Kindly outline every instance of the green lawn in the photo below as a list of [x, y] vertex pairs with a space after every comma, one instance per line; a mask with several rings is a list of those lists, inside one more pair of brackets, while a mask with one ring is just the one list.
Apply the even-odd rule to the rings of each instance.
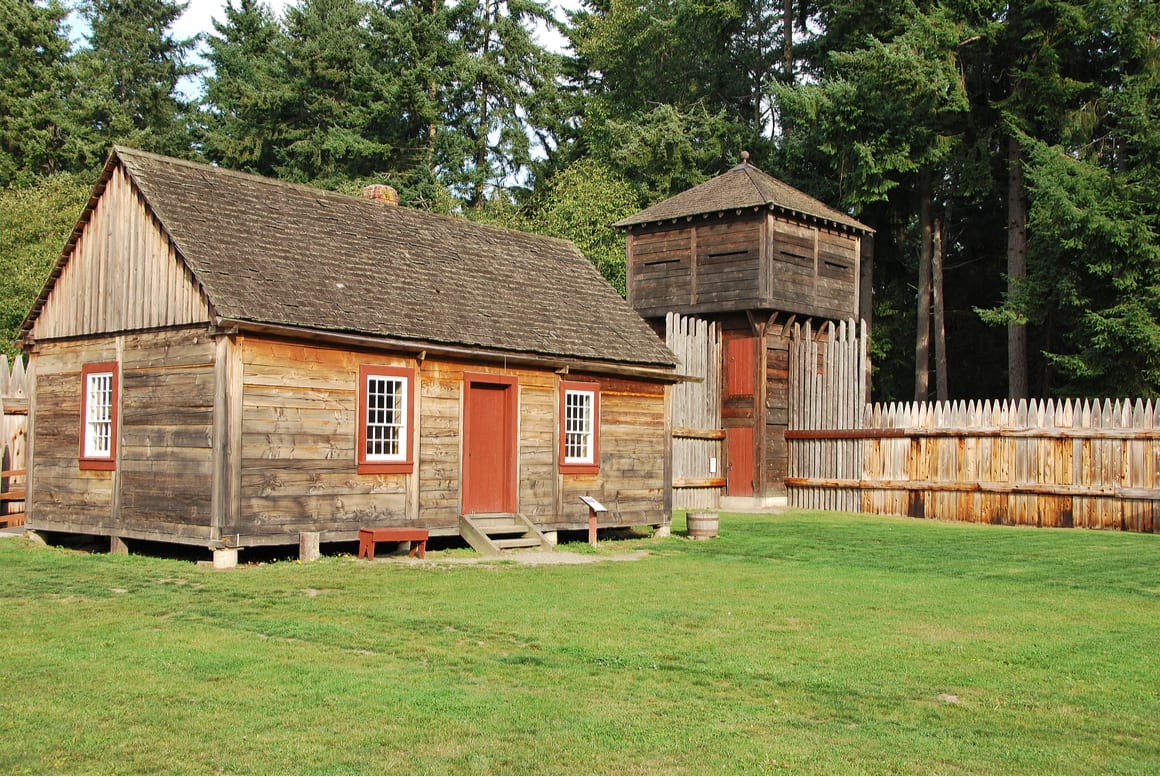
[[1160, 773], [1160, 537], [1083, 531], [1021, 529], [815, 513], [790, 513], [771, 517], [723, 515], [721, 539], [687, 541], [679, 518], [672, 538], [602, 544], [602, 554], [644, 547], [651, 553], [642, 561], [547, 567], [440, 563], [463, 553], [429, 553], [426, 564], [370, 563], [334, 556], [308, 566], [286, 561], [219, 572], [187, 562], [142, 556], [91, 555], [0, 540], [0, 773]]

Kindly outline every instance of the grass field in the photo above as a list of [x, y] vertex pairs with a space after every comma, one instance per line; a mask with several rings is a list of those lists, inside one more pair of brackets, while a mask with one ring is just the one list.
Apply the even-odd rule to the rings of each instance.
[[568, 566], [447, 563], [457, 552], [429, 553], [426, 563], [364, 562], [333, 556], [308, 566], [284, 561], [218, 572], [183, 560], [94, 555], [4, 540], [0, 550], [0, 773], [1160, 773], [1160, 536], [1023, 529], [812, 513], [768, 517], [722, 516], [722, 538], [697, 543], [680, 536], [602, 544], [601, 554], [648, 548], [645, 560]]

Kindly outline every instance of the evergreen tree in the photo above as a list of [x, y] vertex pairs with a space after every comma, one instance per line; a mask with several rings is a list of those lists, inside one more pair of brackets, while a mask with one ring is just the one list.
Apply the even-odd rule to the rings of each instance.
[[1044, 379], [1047, 390], [1065, 395], [1160, 395], [1160, 206], [1154, 194], [1160, 190], [1160, 48], [1154, 32], [1160, 28], [1160, 11], [1153, 2], [1096, 3], [1085, 7], [1085, 27], [1074, 43], [1081, 51], [1069, 53], [1073, 66], [1065, 88], [1077, 96], [1056, 124], [1055, 142], [1022, 134], [1016, 138], [1025, 151], [1030, 205], [1028, 220], [1028, 279], [1007, 303], [1023, 313], [1039, 334], [1048, 367], [1063, 380], [1055, 387], [1050, 374]]
[[19, 328], [35, 301], [49, 273], [60, 253], [91, 190], [91, 181], [81, 180], [87, 176], [57, 174], [40, 178], [28, 187], [0, 190], [0, 351], [10, 356], [19, 352]]
[[534, 41], [535, 24], [557, 25], [546, 2], [539, 0], [461, 0], [451, 10], [451, 37], [460, 54], [454, 65], [452, 88], [445, 92], [443, 130], [438, 146], [440, 169], [451, 190], [473, 208], [483, 207], [489, 188], [504, 188], [514, 179], [526, 174], [532, 162], [532, 141], [529, 136], [542, 126], [555, 101], [556, 80], [560, 65], [559, 58]]
[[179, 81], [200, 71], [187, 61], [197, 39], [176, 40], [168, 30], [185, 10], [186, 4], [165, 0], [88, 0], [80, 10], [90, 29], [87, 45], [74, 55], [78, 86], [70, 99], [75, 125], [73, 143], [79, 169], [94, 169], [102, 163], [113, 143], [123, 143], [147, 150], [179, 156], [191, 155], [193, 107], [179, 92]]
[[290, 97], [286, 81], [286, 37], [270, 9], [258, 0], [227, 0], [222, 21], [214, 20], [215, 35], [209, 35], [207, 57], [210, 67], [203, 82], [203, 152], [209, 160], [229, 168], [270, 176], [275, 173], [283, 132], [284, 115]]
[[0, 30], [0, 188], [15, 183], [29, 183], [33, 175], [50, 173], [61, 167], [61, 155], [64, 96], [68, 89], [67, 57], [70, 45], [62, 27], [67, 10], [56, 0], [40, 5], [30, 0], [0, 0], [0, 16], [4, 21]]
[[288, 98], [281, 116], [283, 137], [278, 154], [277, 174], [282, 178], [333, 186], [345, 180], [368, 177], [387, 168], [393, 149], [398, 117], [386, 96], [388, 91], [372, 54], [372, 39], [369, 23], [372, 7], [363, 0], [305, 0], [301, 6], [289, 6], [285, 18], [287, 37], [285, 75]]

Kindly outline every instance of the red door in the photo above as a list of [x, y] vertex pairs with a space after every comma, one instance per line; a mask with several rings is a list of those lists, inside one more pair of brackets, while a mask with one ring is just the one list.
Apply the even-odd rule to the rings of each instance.
[[726, 485], [726, 495], [731, 496], [745, 497], [754, 495], [754, 486], [753, 427], [733, 427], [726, 429], [727, 456]]
[[516, 450], [517, 386], [515, 377], [478, 375], [465, 377], [462, 513], [516, 512]]
[[726, 329], [723, 340], [724, 374], [722, 411], [726, 434], [726, 496], [753, 497], [755, 489], [754, 427], [756, 414], [757, 358], [759, 339], [746, 332]]

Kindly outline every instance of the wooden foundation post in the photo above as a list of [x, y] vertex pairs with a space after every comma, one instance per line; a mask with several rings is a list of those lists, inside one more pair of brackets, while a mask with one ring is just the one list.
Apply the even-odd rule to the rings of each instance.
[[109, 536], [109, 553], [115, 555], [128, 555], [128, 547], [123, 538], [116, 536]]
[[320, 557], [320, 532], [300, 532], [299, 555], [300, 562], [307, 563], [318, 561]]

